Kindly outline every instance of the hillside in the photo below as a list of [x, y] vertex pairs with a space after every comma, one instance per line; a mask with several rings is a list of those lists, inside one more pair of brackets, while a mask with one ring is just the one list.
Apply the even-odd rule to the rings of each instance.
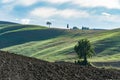
[[120, 71], [118, 70], [110, 70], [102, 68], [102, 69], [97, 68], [88, 66], [85, 67], [85, 66], [76, 65], [72, 63], [52, 63], [45, 61], [32, 58], [21, 56], [11, 53], [0, 51], [0, 65], [1, 63], [0, 70], [0, 79], [3, 80], [105, 80], [110, 79], [119, 80], [120, 78]]
[[108, 30], [78, 30], [60, 29], [49, 28], [42, 26], [30, 25], [12, 24], [0, 24], [0, 49], [5, 51], [14, 52], [14, 53], [36, 58], [51, 61], [59, 61], [63, 60], [68, 61], [74, 61], [76, 58], [77, 60], [76, 55], [73, 49], [74, 45], [76, 44], [78, 40], [84, 38], [88, 38], [92, 43], [95, 47], [95, 50], [97, 54], [98, 55], [89, 60], [93, 62], [110, 61], [119, 61], [120, 59], [120, 37], [120, 29]]
[[5, 21], [0, 21], [0, 24], [19, 24], [17, 23]]

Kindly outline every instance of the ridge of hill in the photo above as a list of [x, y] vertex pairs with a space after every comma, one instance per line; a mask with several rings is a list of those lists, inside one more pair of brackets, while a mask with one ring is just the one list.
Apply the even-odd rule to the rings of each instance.
[[19, 24], [17, 23], [6, 21], [0, 21], [0, 24]]
[[101, 80], [112, 79], [116, 79], [114, 80], [120, 79], [120, 72], [119, 70], [105, 69], [103, 68], [101, 69], [89, 66], [84, 66], [76, 65], [72, 63], [51, 63], [46, 61], [40, 60], [33, 58], [22, 56], [7, 52], [1, 51], [0, 52], [0, 79], [3, 80], [90, 80], [88, 79], [95, 80]]
[[108, 30], [78, 30], [66, 29], [62, 29], [48, 28], [43, 26], [31, 25], [12, 24], [1, 24], [0, 27], [0, 49], [4, 50], [5, 51], [13, 52], [17, 54], [20, 54], [26, 56], [33, 57], [49, 61], [62, 61], [60, 60], [69, 61], [73, 61], [78, 58], [76, 56], [76, 55], [73, 49], [74, 45], [76, 44], [79, 39], [86, 38], [90, 40], [95, 47], [95, 50], [97, 54], [97, 56], [89, 60], [94, 62], [107, 61], [119, 61], [120, 59], [120, 49], [119, 51], [120, 45], [120, 29]]

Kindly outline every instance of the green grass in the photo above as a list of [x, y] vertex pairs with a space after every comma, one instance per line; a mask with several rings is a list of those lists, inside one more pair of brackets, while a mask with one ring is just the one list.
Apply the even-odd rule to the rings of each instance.
[[76, 44], [79, 39], [86, 38], [90, 40], [95, 47], [95, 50], [96, 52], [98, 54], [91, 59], [88, 59], [92, 62], [103, 61], [116, 61], [120, 60], [120, 49], [119, 51], [120, 45], [120, 29], [112, 30], [83, 30], [85, 31], [80, 30], [76, 30], [58, 29], [50, 29], [46, 27], [42, 26], [30, 25], [10, 24], [1, 24], [0, 27], [0, 49], [3, 50], [16, 53], [17, 54], [33, 57], [40, 59], [51, 61], [62, 61], [60, 60], [69, 61], [73, 61], [78, 58], [76, 56], [76, 55], [73, 49], [75, 44]]

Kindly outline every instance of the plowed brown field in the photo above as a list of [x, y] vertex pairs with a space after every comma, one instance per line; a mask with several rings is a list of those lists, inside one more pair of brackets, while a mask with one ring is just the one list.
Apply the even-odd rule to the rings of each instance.
[[49, 62], [36, 59], [22, 56], [6, 52], [0, 51], [0, 80], [120, 80], [120, 72], [119, 70], [101, 69], [89, 66], [85, 67], [85, 66], [76, 65], [72, 63], [51, 63]]

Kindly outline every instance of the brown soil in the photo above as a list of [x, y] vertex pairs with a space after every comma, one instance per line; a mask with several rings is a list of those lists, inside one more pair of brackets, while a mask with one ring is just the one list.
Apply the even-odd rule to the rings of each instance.
[[0, 51], [0, 80], [120, 80], [120, 71], [118, 70], [111, 70], [101, 69], [93, 67], [87, 66], [88, 67], [72, 64], [74, 63], [63, 63], [65, 62], [59, 63], [52, 63], [45, 61], [40, 60], [32, 58], [21, 56], [6, 52]]

